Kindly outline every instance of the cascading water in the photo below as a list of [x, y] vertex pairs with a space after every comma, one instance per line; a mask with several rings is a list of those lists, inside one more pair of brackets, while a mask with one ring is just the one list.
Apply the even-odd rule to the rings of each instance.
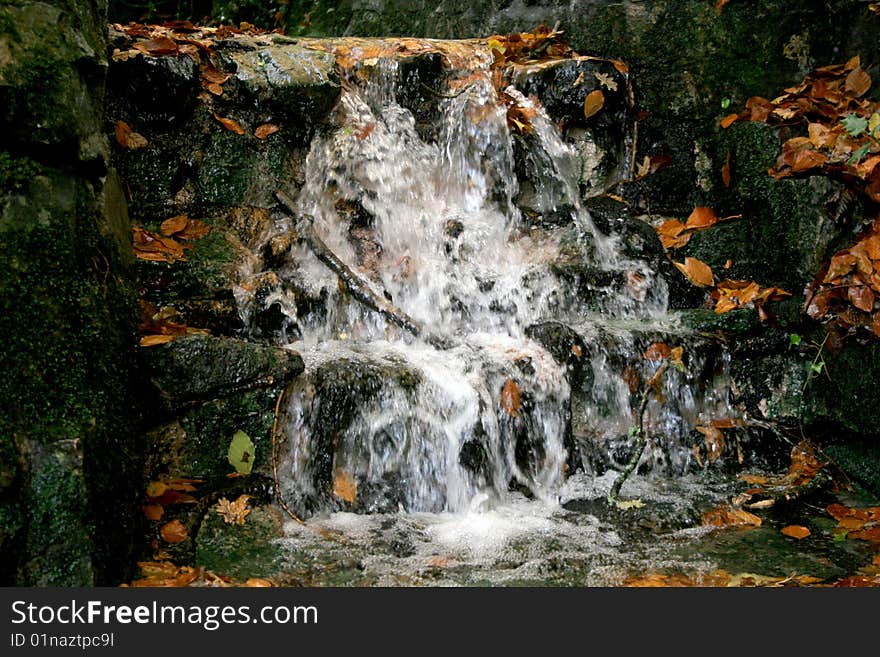
[[[304, 356], [307, 372], [290, 391], [286, 447], [280, 462], [281, 493], [298, 509], [356, 508], [362, 511], [458, 511], [482, 501], [503, 499], [513, 484], [542, 499], [555, 499], [565, 471], [575, 459], [568, 368], [533, 338], [540, 323], [559, 319], [571, 325], [589, 324], [589, 316], [641, 321], [664, 313], [666, 285], [643, 263], [622, 257], [614, 240], [597, 232], [580, 199], [580, 157], [539, 105], [512, 87], [497, 91], [484, 52], [470, 70], [458, 73], [468, 85], [440, 93], [431, 134], [419, 129], [415, 115], [397, 99], [398, 62], [378, 60], [369, 77], [345, 88], [334, 113], [334, 127], [313, 139], [305, 167], [305, 182], [295, 201], [300, 214], [314, 218], [314, 229], [326, 245], [380, 295], [447, 342], [445, 350], [413, 336], [353, 300], [338, 278], [302, 244], [293, 248], [287, 273], [324, 294], [320, 312], [302, 312], [279, 291], [274, 297], [297, 328], [291, 346]], [[624, 436], [632, 421], [629, 395], [620, 373], [603, 367], [607, 349], [582, 353], [571, 343], [576, 358], [591, 359], [595, 377], [586, 416], [603, 435]], [[560, 271], [559, 263], [573, 258], [597, 271], [589, 305]], [[530, 113], [530, 124], [524, 134], [512, 133], [500, 94]], [[555, 217], [551, 227], [530, 225], [520, 206], [527, 196], [529, 211]], [[528, 171], [527, 189], [522, 189], [516, 173]]]

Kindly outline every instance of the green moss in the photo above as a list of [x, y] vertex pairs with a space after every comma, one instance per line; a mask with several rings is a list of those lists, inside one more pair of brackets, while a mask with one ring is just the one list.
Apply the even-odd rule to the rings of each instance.
[[751, 308], [741, 308], [722, 314], [717, 314], [713, 310], [703, 309], [693, 309], [676, 311], [676, 315], [685, 327], [702, 332], [709, 332], [720, 331], [735, 334], [747, 334], [755, 330], [758, 326], [758, 319], [757, 312]]
[[8, 35], [15, 40], [18, 40], [20, 36], [16, 27], [15, 21], [10, 11], [4, 8], [5, 9], [0, 10], [0, 34]]
[[267, 577], [278, 571], [282, 564], [282, 554], [274, 540], [283, 536], [282, 519], [278, 511], [271, 507], [257, 507], [247, 515], [243, 525], [226, 523], [221, 516], [212, 510], [208, 512], [199, 530], [197, 541], [195, 559], [197, 565], [222, 574], [242, 580], [252, 577]]
[[181, 476], [209, 477], [222, 477], [234, 470], [227, 460], [228, 447], [235, 432], [241, 430], [248, 434], [255, 446], [254, 471], [271, 472], [271, 430], [274, 419], [274, 406], [281, 388], [273, 388], [249, 391], [206, 403], [188, 412], [181, 422], [186, 434], [186, 440], [182, 446], [176, 465]]
[[32, 557], [26, 566], [29, 581], [38, 586], [80, 586], [95, 582], [91, 567], [91, 536], [94, 532], [83, 476], [75, 454], [63, 449], [54, 449], [49, 452], [31, 475], [26, 507], [27, 511], [28, 554]]
[[23, 190], [32, 178], [40, 173], [41, 167], [34, 161], [27, 157], [17, 157], [5, 151], [0, 151], [0, 193], [5, 192], [17, 192]]
[[250, 175], [256, 153], [249, 141], [229, 131], [219, 129], [212, 133], [206, 146], [205, 154], [198, 174], [197, 187], [202, 203], [208, 206], [224, 206], [228, 207], [240, 205], [250, 183]]

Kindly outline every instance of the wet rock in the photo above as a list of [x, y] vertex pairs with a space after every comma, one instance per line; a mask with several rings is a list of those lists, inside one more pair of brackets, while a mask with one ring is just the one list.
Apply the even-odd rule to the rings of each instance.
[[138, 117], [138, 127], [164, 132], [178, 128], [189, 119], [197, 103], [197, 97], [201, 89], [199, 83], [199, 67], [192, 57], [184, 55], [155, 57], [145, 54], [140, 54], [124, 60], [114, 61], [110, 67], [107, 81], [108, 91], [125, 109], [128, 115]]
[[327, 115], [338, 97], [341, 87], [333, 55], [297, 45], [275, 45], [251, 50], [221, 51], [221, 58], [225, 59], [235, 71], [235, 77], [243, 94], [252, 102], [263, 106], [274, 115], [280, 117], [299, 128], [290, 135], [307, 143], [318, 121]]
[[285, 518], [276, 507], [264, 505], [252, 508], [241, 524], [228, 524], [212, 507], [207, 511], [199, 528], [195, 546], [195, 563], [211, 571], [242, 580], [252, 577], [269, 577], [283, 566], [283, 552], [274, 541], [283, 536], [283, 525]]
[[593, 379], [592, 369], [588, 361], [589, 351], [582, 337], [571, 328], [559, 322], [549, 321], [527, 327], [526, 335], [540, 344], [549, 351], [558, 362], [566, 366], [570, 383], [573, 390], [588, 389], [592, 387]]
[[295, 352], [233, 339], [199, 335], [190, 335], [144, 351], [145, 365], [161, 406], [168, 410], [180, 408], [193, 401], [221, 397], [240, 390], [286, 381], [303, 371], [302, 359]]
[[[635, 145], [633, 129], [634, 113], [631, 103], [627, 76], [619, 71], [611, 62], [595, 59], [570, 59], [522, 67], [515, 80], [515, 85], [526, 95], [535, 95], [555, 122], [563, 122], [567, 141], [578, 149], [581, 190], [588, 196], [600, 194], [619, 181], [630, 178]], [[589, 118], [585, 118], [584, 105], [587, 95], [597, 91], [602, 93], [604, 101], [601, 110]]]

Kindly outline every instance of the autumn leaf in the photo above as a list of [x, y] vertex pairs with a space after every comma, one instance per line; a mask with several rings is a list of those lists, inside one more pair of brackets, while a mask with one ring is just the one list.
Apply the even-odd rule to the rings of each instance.
[[687, 220], [686, 224], [686, 228], [691, 229], [702, 229], [710, 227], [716, 224], [718, 219], [714, 211], [707, 207], [698, 206], [694, 208]]
[[729, 506], [727, 507], [721, 507], [707, 512], [702, 515], [702, 525], [721, 527], [734, 526], [761, 526], [762, 522], [761, 518], [743, 509], [735, 507]]
[[215, 112], [212, 112], [214, 117], [222, 126], [228, 130], [233, 132], [239, 135], [245, 135], [245, 130], [239, 123], [232, 119], [222, 117]]
[[165, 220], [160, 224], [160, 232], [164, 235], [170, 237], [186, 228], [188, 221], [188, 217], [185, 215], [178, 215]]
[[199, 239], [205, 236], [210, 232], [211, 228], [208, 224], [201, 220], [197, 219], [189, 219], [184, 229], [175, 235], [177, 237], [189, 241]]
[[584, 102], [584, 115], [587, 120], [600, 111], [604, 105], [604, 95], [601, 90], [596, 89], [588, 94], [587, 95]]
[[521, 392], [517, 383], [513, 379], [508, 378], [503, 387], [501, 393], [501, 405], [508, 414], [515, 418], [519, 417], [519, 412], [521, 405]]
[[126, 122], [119, 120], [115, 127], [115, 134], [117, 141], [121, 147], [131, 150], [137, 150], [148, 145], [147, 139], [140, 134], [133, 131]]
[[133, 44], [132, 48], [151, 55], [165, 55], [176, 54], [179, 49], [178, 44], [173, 40], [164, 36], [160, 36], [156, 38], [138, 42]]
[[355, 504], [357, 493], [357, 483], [353, 476], [341, 468], [336, 468], [334, 472], [333, 481], [333, 486], [332, 491], [334, 496], [350, 504]]
[[672, 262], [680, 270], [691, 283], [700, 287], [711, 287], [714, 283], [714, 277], [710, 267], [696, 258], [686, 257], [684, 263]]
[[790, 525], [785, 527], [781, 531], [782, 534], [799, 540], [808, 537], [811, 533], [809, 529], [803, 526], [797, 525]]
[[164, 506], [157, 504], [150, 504], [142, 506], [142, 512], [146, 518], [152, 521], [158, 521], [163, 517], [164, 513]]
[[768, 117], [774, 108], [773, 104], [763, 97], [753, 96], [746, 101], [746, 108], [749, 112], [749, 117], [752, 122], [766, 122]]
[[225, 523], [243, 525], [247, 516], [250, 512], [248, 505], [248, 501], [252, 496], [243, 494], [231, 502], [225, 497], [220, 498], [214, 507], [215, 511], [222, 517]]
[[648, 346], [642, 356], [647, 360], [655, 361], [667, 359], [671, 354], [671, 350], [667, 344], [660, 342], [655, 342]]
[[735, 113], [732, 113], [723, 118], [720, 122], [720, 126], [725, 129], [727, 128], [739, 119], [739, 115]]
[[730, 166], [731, 160], [731, 154], [728, 150], [726, 157], [725, 162], [721, 170], [721, 175], [723, 184], [726, 188], [730, 186], [731, 180]]
[[722, 431], [713, 425], [708, 427], [699, 425], [695, 428], [703, 435], [707, 451], [709, 462], [713, 463], [722, 455], [725, 445], [724, 437]]
[[264, 141], [267, 137], [280, 131], [280, 127], [274, 124], [267, 123], [259, 126], [255, 129], [254, 134], [257, 138]]
[[860, 310], [869, 313], [873, 311], [875, 298], [874, 294], [870, 288], [866, 286], [853, 286], [848, 288], [848, 298], [851, 304]]
[[571, 346], [571, 353], [579, 359], [582, 357], [583, 353], [582, 348], [578, 345], [576, 344]]
[[725, 5], [728, 4], [729, 0], [717, 0], [716, 3], [716, 11], [719, 15], [720, 14]]
[[245, 587], [254, 588], [266, 588], [274, 586], [271, 581], [263, 578], [253, 578], [253, 577], [246, 580], [244, 584]]
[[865, 94], [871, 86], [871, 77], [861, 67], [857, 67], [848, 74], [845, 80], [845, 90], [857, 98]]
[[176, 544], [185, 540], [188, 536], [188, 531], [183, 523], [180, 520], [176, 519], [162, 526], [160, 530], [160, 535], [165, 542], [172, 544]]
[[156, 346], [167, 343], [174, 340], [177, 336], [173, 334], [155, 334], [153, 335], [146, 335], [140, 338], [139, 342], [139, 346], [146, 347]]

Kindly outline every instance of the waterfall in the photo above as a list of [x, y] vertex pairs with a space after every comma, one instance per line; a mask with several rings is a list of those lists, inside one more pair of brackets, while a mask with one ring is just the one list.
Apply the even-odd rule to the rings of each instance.
[[[468, 85], [431, 92], [437, 105], [429, 130], [400, 98], [398, 62], [383, 59], [345, 87], [333, 114], [333, 125], [313, 138], [305, 164], [305, 181], [295, 200], [299, 212], [314, 219], [314, 229], [326, 245], [378, 293], [436, 334], [450, 338], [450, 349], [438, 349], [412, 336], [352, 299], [342, 283], [303, 245], [293, 246], [288, 274], [323, 292], [321, 311], [301, 313], [293, 302], [285, 310], [298, 328], [288, 346], [302, 353], [307, 373], [290, 389], [285, 448], [280, 465], [282, 493], [300, 509], [338, 508], [342, 499], [363, 511], [454, 511], [470, 508], [477, 499], [502, 500], [511, 486], [551, 500], [577, 457], [571, 430], [571, 391], [567, 366], [534, 339], [534, 327], [550, 320], [578, 326], [597, 318], [648, 322], [666, 312], [666, 287], [644, 263], [623, 257], [614, 238], [599, 233], [581, 202], [579, 155], [538, 103], [511, 87], [496, 89], [488, 64], [478, 58], [472, 70], [456, 72]], [[608, 351], [601, 346], [581, 355], [573, 342], [569, 347], [597, 373], [590, 396], [596, 428], [608, 437], [624, 435], [632, 421], [629, 396], [620, 373], [602, 365]], [[532, 116], [527, 130], [511, 129], [501, 92]], [[566, 262], [592, 271], [590, 300], [565, 275]], [[553, 221], [535, 225], [528, 214], [537, 212]]]

